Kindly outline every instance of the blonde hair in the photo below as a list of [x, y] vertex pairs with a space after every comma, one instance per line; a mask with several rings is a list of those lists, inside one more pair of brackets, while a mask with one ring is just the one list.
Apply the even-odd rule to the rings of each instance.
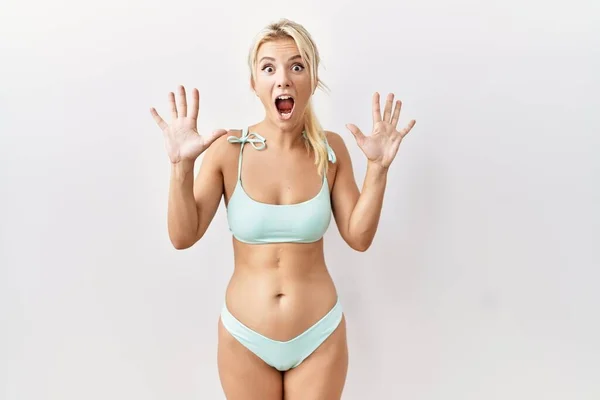
[[[308, 31], [301, 25], [288, 19], [283, 18], [275, 22], [271, 23], [265, 27], [257, 34], [251, 47], [248, 57], [248, 65], [250, 69], [253, 83], [256, 78], [255, 74], [258, 50], [263, 43], [274, 40], [290, 38], [294, 40], [307, 67], [310, 75], [312, 94], [318, 88], [325, 90], [329, 89], [320, 79], [318, 75], [318, 69], [320, 62], [320, 56], [316, 45]], [[305, 110], [304, 121], [304, 129], [307, 140], [307, 149], [312, 148], [315, 154], [315, 165], [317, 165], [318, 172], [321, 176], [327, 173], [328, 167], [328, 152], [326, 146], [326, 136], [315, 114], [311, 100], [310, 99]]]

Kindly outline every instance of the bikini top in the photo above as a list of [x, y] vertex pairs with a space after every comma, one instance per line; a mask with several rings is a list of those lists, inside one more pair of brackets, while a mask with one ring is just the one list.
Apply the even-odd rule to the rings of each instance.
[[[310, 243], [318, 241], [325, 233], [329, 226], [331, 219], [331, 208], [329, 187], [325, 173], [321, 189], [316, 196], [303, 202], [286, 205], [278, 205], [260, 202], [253, 199], [245, 192], [241, 179], [242, 156], [244, 144], [250, 143], [255, 150], [263, 150], [266, 146], [266, 139], [257, 133], [248, 133], [248, 128], [244, 128], [240, 137], [230, 135], [227, 140], [231, 143], [241, 143], [238, 164], [238, 170], [236, 186], [227, 206], [227, 217], [230, 231], [237, 240], [246, 243], [255, 244], [292, 242], [293, 243]], [[325, 141], [328, 152], [328, 160], [335, 163], [335, 155], [329, 144]]]

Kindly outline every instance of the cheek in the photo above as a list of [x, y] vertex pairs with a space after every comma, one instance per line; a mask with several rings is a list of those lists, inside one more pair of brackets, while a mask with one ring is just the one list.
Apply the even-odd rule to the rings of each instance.
[[256, 82], [255, 87], [255, 91], [263, 103], [267, 98], [270, 102], [271, 94], [271, 87], [268, 83], [263, 80], [261, 80]]
[[311, 87], [310, 76], [307, 75], [303, 75], [296, 78], [294, 84], [295, 82], [296, 89], [299, 93], [300, 94], [306, 95], [306, 94], [310, 95], [311, 91]]

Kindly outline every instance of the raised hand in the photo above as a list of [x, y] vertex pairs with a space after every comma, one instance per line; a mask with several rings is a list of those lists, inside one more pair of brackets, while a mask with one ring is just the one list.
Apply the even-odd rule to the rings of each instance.
[[372, 135], [366, 137], [357, 126], [353, 124], [346, 124], [346, 126], [354, 136], [359, 146], [370, 162], [375, 163], [387, 169], [395, 157], [398, 151], [401, 141], [411, 130], [417, 121], [411, 120], [406, 127], [398, 131], [397, 128], [402, 102], [397, 99], [394, 109], [394, 93], [388, 94], [385, 105], [383, 117], [380, 110], [380, 98], [379, 93], [375, 92], [372, 101], [373, 125]]
[[188, 114], [187, 100], [184, 86], [179, 86], [178, 91], [179, 109], [175, 101], [175, 96], [173, 92], [169, 92], [169, 101], [171, 112], [171, 123], [167, 124], [159, 115], [153, 106], [150, 109], [151, 114], [156, 122], [163, 132], [167, 152], [170, 159], [171, 163], [175, 164], [184, 161], [193, 161], [203, 152], [219, 137], [227, 133], [225, 129], [217, 129], [210, 134], [200, 135], [197, 130], [197, 123], [199, 107], [199, 91], [195, 88], [193, 89], [191, 107]]

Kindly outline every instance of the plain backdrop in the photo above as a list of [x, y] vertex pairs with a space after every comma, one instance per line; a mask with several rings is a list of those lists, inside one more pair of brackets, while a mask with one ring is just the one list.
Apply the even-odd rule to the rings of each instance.
[[168, 117], [167, 94], [180, 84], [201, 90], [199, 131], [242, 128], [263, 118], [263, 108], [248, 86], [247, 54], [252, 38], [265, 25], [283, 16], [302, 23], [312, 34], [323, 56], [321, 75], [332, 92], [315, 94], [317, 114], [325, 128], [344, 136], [361, 186], [367, 161], [344, 125], [351, 121], [370, 134], [372, 92], [394, 92], [404, 103], [400, 124], [418, 120], [391, 167], [379, 229], [373, 245], [366, 253], [357, 253], [344, 244], [333, 222], [326, 235], [326, 259], [347, 314], [350, 364], [344, 399], [478, 400], [551, 399], [600, 399], [600, 187], [600, 74], [600, 4], [596, 1], [371, 1], [353, 4], [340, 1], [128, 1], [2, 1], [0, 11], [0, 400], [223, 399], [216, 366], [216, 326], [233, 265], [231, 241], [222, 204], [206, 236], [190, 250], [176, 251], [168, 240], [166, 218], [170, 168], [161, 133], [148, 112], [151, 105]]

